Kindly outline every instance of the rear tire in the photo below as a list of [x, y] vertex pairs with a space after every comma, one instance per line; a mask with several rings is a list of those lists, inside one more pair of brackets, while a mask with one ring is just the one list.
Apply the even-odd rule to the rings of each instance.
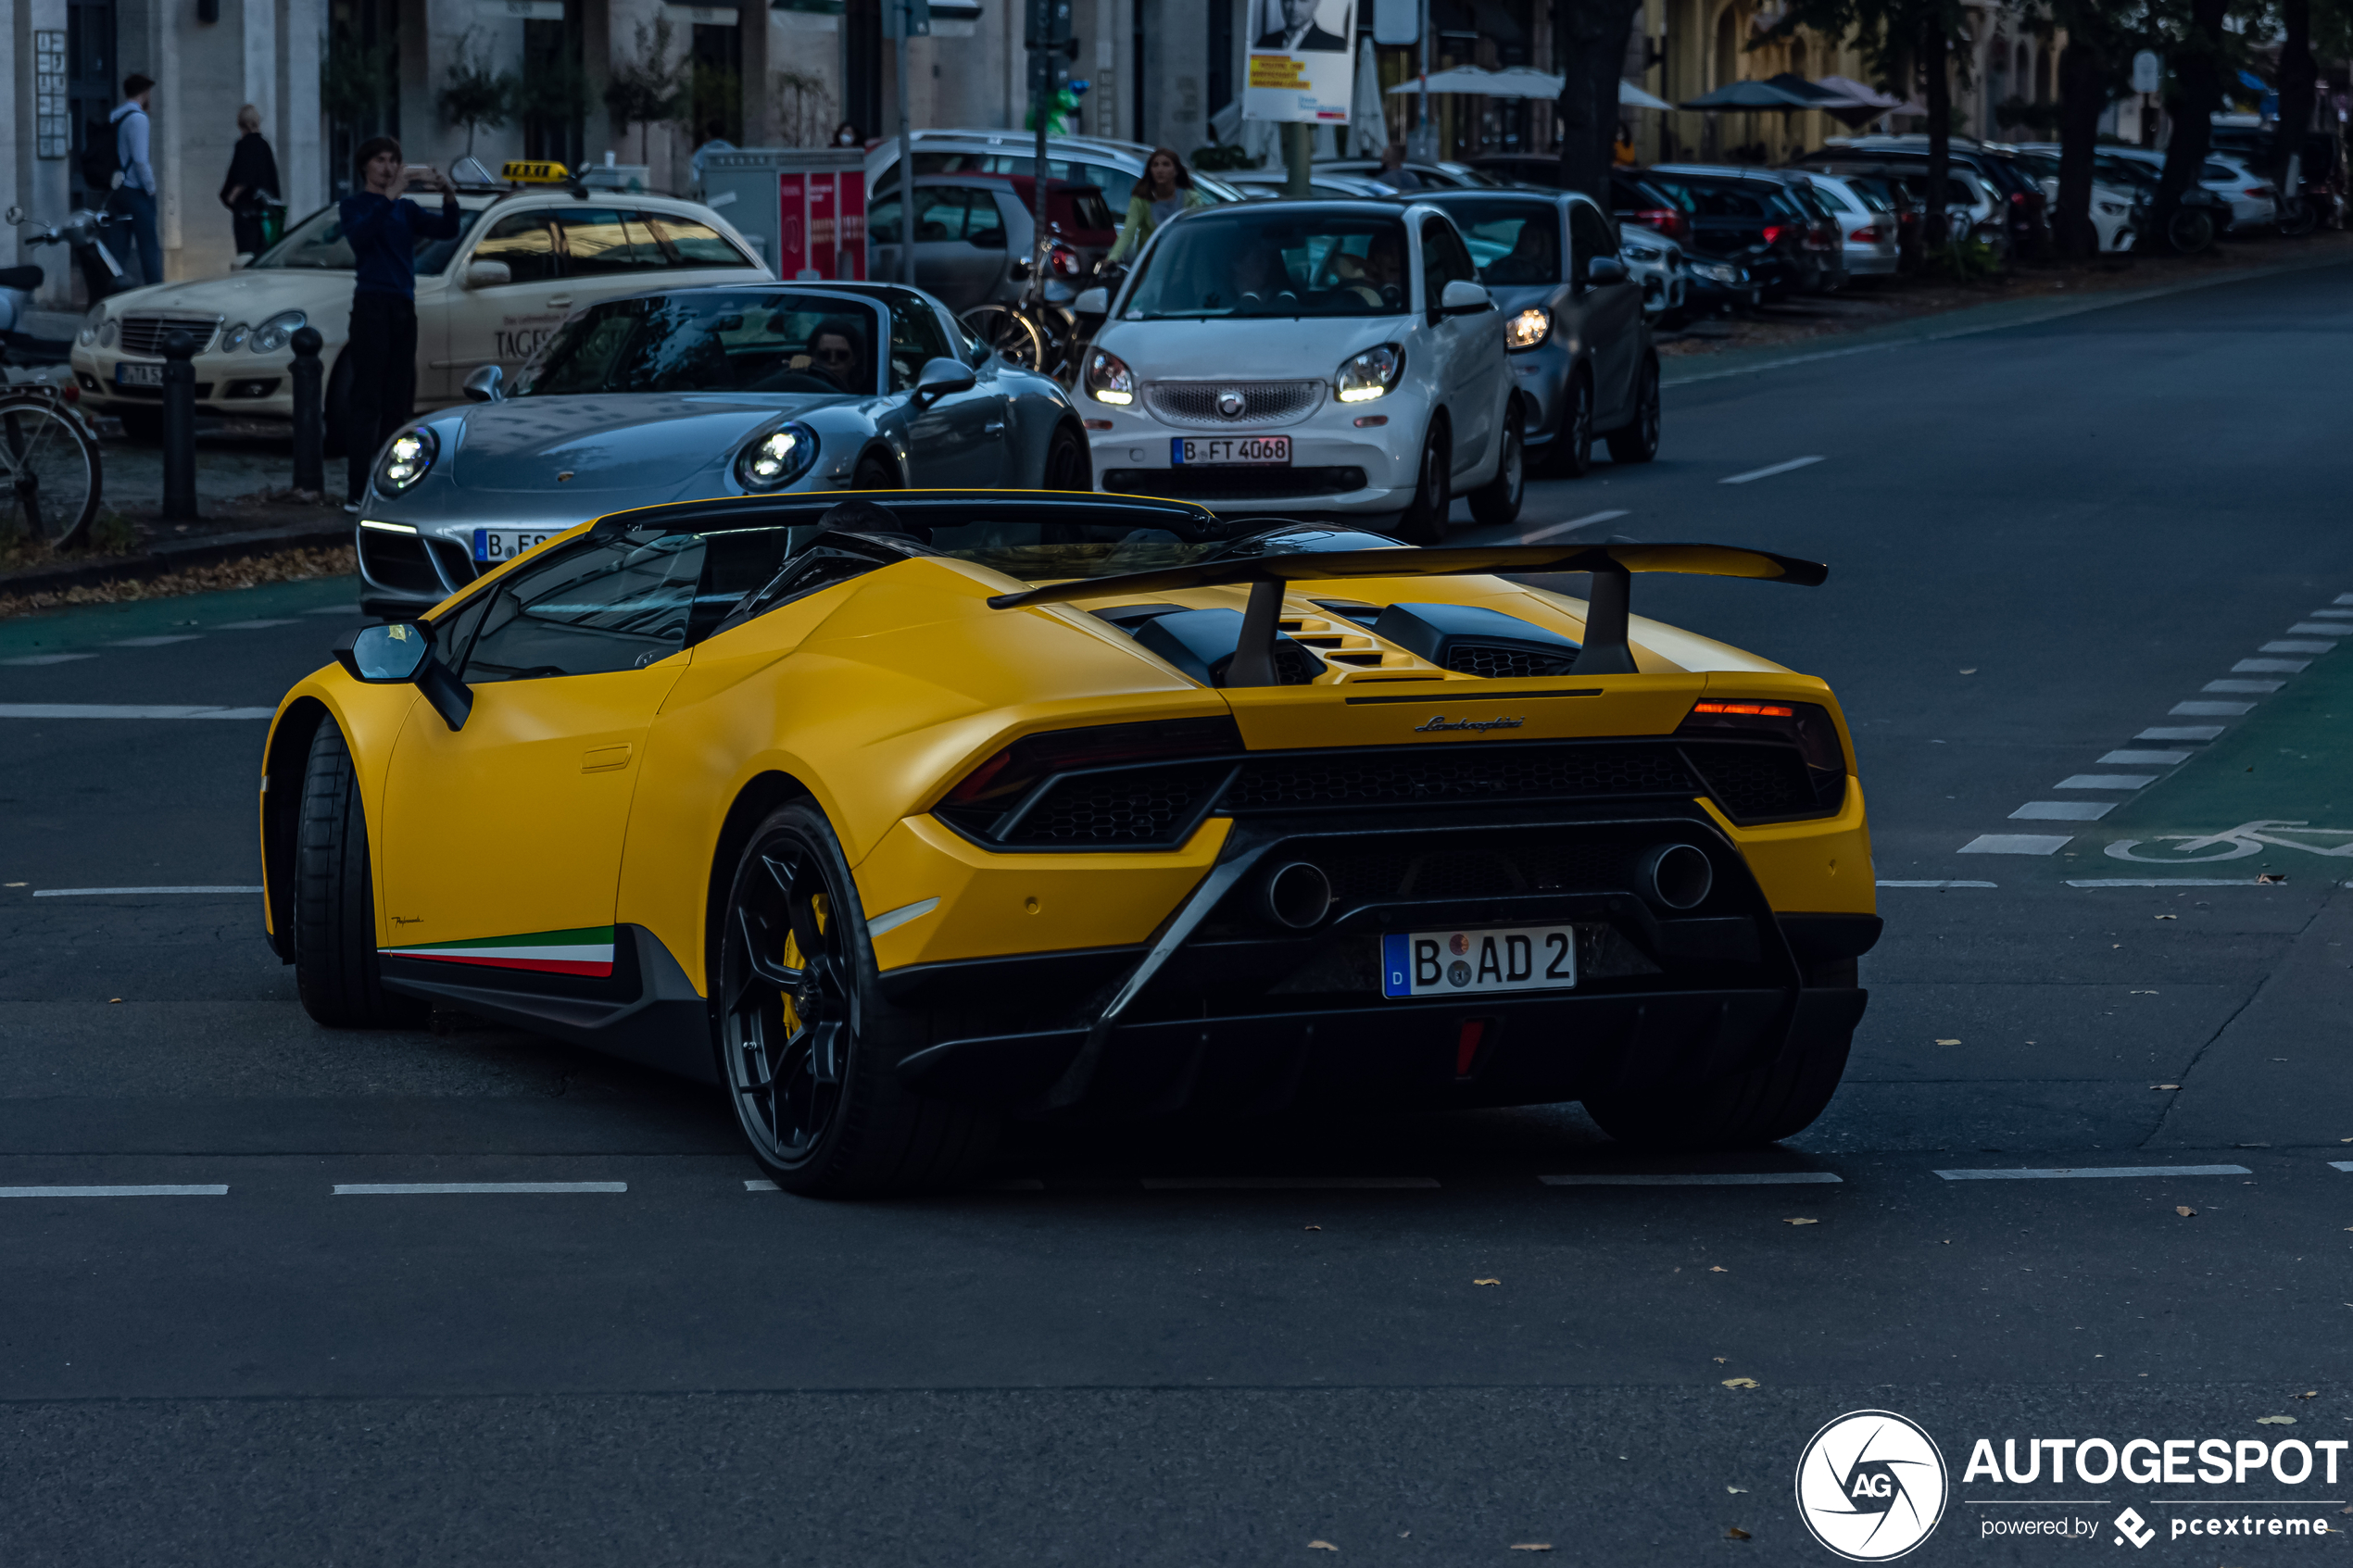
[[1046, 456], [1042, 479], [1042, 488], [1062, 491], [1090, 491], [1094, 488], [1090, 455], [1087, 445], [1077, 433], [1065, 425], [1057, 428], [1051, 438]]
[[317, 1023], [333, 1028], [422, 1027], [430, 1014], [429, 1003], [386, 992], [381, 981], [371, 858], [363, 806], [346, 740], [333, 718], [323, 719], [311, 745], [304, 775], [297, 831], [293, 946], [298, 996], [305, 1010]]
[[849, 1198], [947, 1185], [971, 1173], [993, 1144], [997, 1118], [984, 1109], [913, 1095], [900, 1086], [895, 1072], [902, 1056], [928, 1043], [924, 1016], [885, 1000], [862, 908], [841, 846], [823, 813], [808, 802], [795, 802], [772, 812], [750, 835], [732, 876], [711, 990], [719, 1075], [752, 1157], [779, 1188], [809, 1196]]
[[1402, 542], [1420, 546], [1434, 546], [1443, 542], [1452, 504], [1451, 479], [1451, 451], [1442, 422], [1434, 421], [1425, 440], [1418, 465], [1416, 487], [1412, 501], [1390, 531]]
[[2181, 255], [2192, 255], [2201, 253], [2211, 245], [2215, 237], [2215, 224], [2211, 215], [2201, 209], [2178, 207], [2168, 224], [2167, 238], [2172, 248]]
[[1615, 1140], [1645, 1147], [1685, 1149], [1755, 1146], [1793, 1136], [1812, 1123], [1827, 1107], [1839, 1085], [1851, 1047], [1851, 1033], [1796, 1050], [1790, 1058], [1696, 1089], [1664, 1089], [1591, 1096], [1583, 1103], [1588, 1113]]
[[1548, 467], [1560, 477], [1583, 478], [1593, 469], [1594, 419], [1593, 390], [1589, 370], [1580, 366], [1571, 377], [1567, 403], [1563, 412], [1560, 433], [1550, 446]]
[[1505, 526], [1516, 521], [1521, 510], [1525, 494], [1526, 468], [1523, 433], [1523, 409], [1516, 396], [1507, 406], [1502, 450], [1494, 478], [1470, 493], [1468, 500], [1474, 521], [1485, 526]]
[[1651, 360], [1639, 372], [1635, 417], [1627, 426], [1607, 435], [1607, 445], [1613, 461], [1621, 464], [1647, 463], [1655, 458], [1661, 439], [1661, 404], [1658, 366]]

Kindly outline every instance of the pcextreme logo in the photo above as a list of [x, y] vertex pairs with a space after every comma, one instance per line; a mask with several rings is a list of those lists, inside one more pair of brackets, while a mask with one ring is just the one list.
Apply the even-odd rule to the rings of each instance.
[[1914, 1549], [1933, 1532], [1946, 1507], [1950, 1480], [1939, 1449], [1924, 1430], [1904, 1416], [1885, 1411], [1865, 1410], [1847, 1413], [1824, 1425], [1806, 1445], [1796, 1468], [1795, 1491], [1799, 1514], [1809, 1531], [1830, 1551], [1850, 1562], [1879, 1562], [1896, 1559]]

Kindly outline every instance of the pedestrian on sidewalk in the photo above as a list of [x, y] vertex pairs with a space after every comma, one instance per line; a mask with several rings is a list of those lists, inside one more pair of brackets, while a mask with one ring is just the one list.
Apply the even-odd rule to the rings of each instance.
[[151, 123], [149, 109], [155, 82], [146, 75], [132, 73], [123, 81], [124, 100], [110, 115], [116, 136], [117, 185], [108, 203], [112, 209], [130, 223], [143, 285], [164, 282], [157, 215], [157, 184], [151, 159]]
[[[419, 238], [451, 239], [460, 233], [460, 211], [452, 184], [432, 166], [409, 170], [396, 139], [379, 135], [361, 144], [355, 159], [363, 189], [339, 202], [342, 235], [353, 254], [356, 277], [346, 357], [349, 362], [346, 441], [348, 510], [358, 509], [376, 452], [414, 412], [418, 332], [414, 300], [414, 257]], [[443, 194], [440, 211], [432, 212], [401, 195], [410, 181]]]
[[261, 132], [261, 113], [255, 105], [247, 104], [239, 108], [236, 120], [243, 133], [236, 144], [220, 197], [232, 213], [234, 247], [239, 256], [258, 256], [268, 244], [265, 224], [269, 200], [274, 201], [280, 194], [279, 173], [272, 150]]

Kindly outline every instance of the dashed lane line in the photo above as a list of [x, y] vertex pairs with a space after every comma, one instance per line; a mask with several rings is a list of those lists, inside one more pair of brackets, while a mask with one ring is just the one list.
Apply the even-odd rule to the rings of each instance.
[[2058, 782], [2053, 788], [2112, 791], [2136, 790], [2156, 780], [2161, 775], [2146, 774], [2074, 774]]
[[2253, 1174], [2248, 1168], [2234, 1164], [2063, 1168], [2021, 1168], [1937, 1170], [1933, 1173], [1946, 1181], [2131, 1178], [2155, 1176]]
[[101, 646], [119, 648], [154, 648], [194, 640], [200, 640], [202, 633], [176, 633], [172, 634], [159, 634], [109, 641]]
[[0, 1198], [107, 1198], [226, 1196], [231, 1188], [225, 1185], [75, 1185], [0, 1187]]
[[1971, 888], [1987, 889], [1997, 887], [1997, 884], [1990, 881], [1944, 879], [1941, 880], [1882, 880], [1876, 883], [1879, 887], [1929, 889]]
[[2013, 834], [1988, 834], [1980, 835], [1957, 851], [1962, 854], [2002, 854], [2046, 856], [2055, 853], [2071, 839], [2070, 835]]
[[274, 714], [274, 708], [237, 708], [212, 706], [163, 705], [22, 704], [0, 704], [0, 719], [61, 720], [267, 720]]
[[2127, 765], [2172, 766], [2187, 760], [2193, 754], [2186, 750], [2121, 749], [2108, 752], [2097, 759], [2102, 765]]
[[1661, 1185], [1755, 1185], [1842, 1184], [1843, 1179], [1834, 1173], [1815, 1171], [1766, 1173], [1615, 1173], [1541, 1174], [1537, 1180], [1549, 1186], [1592, 1185], [1656, 1186]]
[[2211, 878], [2144, 878], [2070, 879], [2066, 885], [2078, 888], [2154, 887], [2284, 885], [2280, 883], [2265, 884], [2251, 876], [2232, 879]]
[[297, 624], [297, 619], [256, 619], [244, 621], [220, 623], [211, 630], [256, 630]]
[[335, 1196], [491, 1195], [512, 1194], [613, 1194], [628, 1192], [626, 1182], [479, 1182], [468, 1183], [336, 1184], [333, 1190]]
[[2169, 715], [2183, 717], [2240, 717], [2253, 710], [2254, 704], [2246, 702], [2190, 700], [2178, 703], [2169, 709]]
[[2137, 741], [2175, 741], [2191, 740], [2203, 742], [2219, 738], [2224, 732], [2225, 726], [2210, 725], [2207, 726], [2162, 726], [2145, 729], [2133, 737]]
[[1306, 1175], [1302, 1176], [1206, 1176], [1142, 1178], [1139, 1185], [1146, 1190], [1165, 1191], [1266, 1190], [1436, 1189], [1441, 1185], [1436, 1178], [1416, 1176], [1379, 1176], [1363, 1177]]
[[98, 657], [89, 653], [71, 652], [34, 655], [0, 659], [0, 665], [26, 667], [52, 665]]
[[97, 887], [34, 890], [32, 897], [44, 897], [169, 895], [248, 895], [264, 893], [265, 888], [258, 885], [188, 885], [181, 886]]
[[2116, 802], [2070, 801], [2029, 801], [2008, 814], [2011, 820], [2096, 821], [2114, 809]]
[[1820, 454], [1798, 458], [1767, 467], [1727, 477], [1718, 482], [1722, 484], [1743, 484], [1758, 480], [1793, 471], [1825, 460]]
[[2327, 1161], [2331, 1167], [2343, 1172], [2353, 1173], [2353, 1161], [2336, 1160]]
[[1523, 536], [1522, 543], [1533, 545], [1581, 528], [1629, 515], [1626, 509], [1607, 509], [1553, 525]]

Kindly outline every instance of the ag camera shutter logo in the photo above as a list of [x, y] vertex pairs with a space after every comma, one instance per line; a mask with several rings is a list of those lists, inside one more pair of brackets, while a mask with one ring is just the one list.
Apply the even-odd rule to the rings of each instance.
[[1946, 1508], [1949, 1487], [1947, 1471], [1937, 1445], [1919, 1425], [1894, 1412], [1869, 1410], [1846, 1413], [1822, 1427], [1806, 1445], [1796, 1470], [1795, 1493], [1800, 1518], [1820, 1544], [1840, 1558], [1857, 1562], [1885, 1562], [1908, 1553], [1932, 1533]]

